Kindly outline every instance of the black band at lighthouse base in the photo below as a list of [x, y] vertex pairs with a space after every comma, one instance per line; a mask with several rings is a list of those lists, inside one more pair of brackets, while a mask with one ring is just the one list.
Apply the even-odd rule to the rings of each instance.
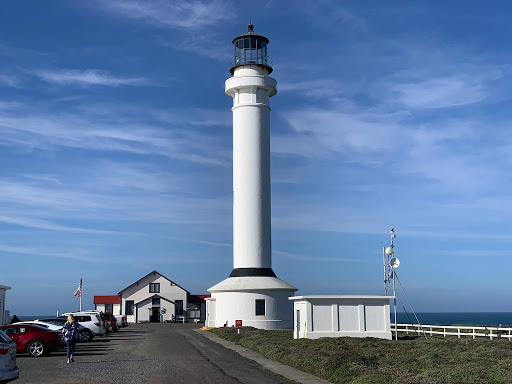
[[253, 276], [276, 277], [275, 273], [273, 272], [272, 268], [236, 268], [234, 269], [233, 269], [229, 277], [244, 277]]

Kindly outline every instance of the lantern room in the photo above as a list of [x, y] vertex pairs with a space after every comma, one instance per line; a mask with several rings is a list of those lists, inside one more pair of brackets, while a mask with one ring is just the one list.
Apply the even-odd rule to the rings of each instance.
[[247, 32], [233, 39], [234, 49], [234, 59], [229, 72], [233, 75], [236, 68], [241, 66], [250, 65], [257, 65], [266, 67], [269, 74], [272, 72], [271, 62], [267, 55], [267, 47], [269, 43], [269, 39], [254, 32], [254, 28], [252, 24], [249, 24]]

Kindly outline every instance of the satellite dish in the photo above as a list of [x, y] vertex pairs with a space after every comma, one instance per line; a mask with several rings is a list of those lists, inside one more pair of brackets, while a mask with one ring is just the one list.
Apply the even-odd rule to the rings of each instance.
[[392, 255], [393, 253], [393, 248], [391, 245], [389, 248], [388, 246], [385, 250], [386, 255]]
[[389, 264], [391, 268], [396, 269], [400, 264], [400, 262], [398, 258], [395, 257], [391, 258], [391, 259]]

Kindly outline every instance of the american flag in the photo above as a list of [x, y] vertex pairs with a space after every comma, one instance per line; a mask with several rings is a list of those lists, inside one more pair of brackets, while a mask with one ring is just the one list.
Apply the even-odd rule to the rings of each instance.
[[80, 298], [82, 294], [82, 278], [81, 278], [79, 283], [78, 288], [74, 294], [77, 298]]

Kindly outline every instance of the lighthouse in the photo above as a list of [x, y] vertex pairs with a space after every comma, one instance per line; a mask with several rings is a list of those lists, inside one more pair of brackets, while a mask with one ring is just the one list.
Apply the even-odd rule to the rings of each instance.
[[225, 93], [233, 99], [233, 269], [229, 277], [209, 289], [211, 296], [207, 301], [206, 327], [234, 326], [237, 321], [242, 321], [243, 326], [251, 326], [262, 329], [291, 329], [293, 325], [293, 305], [288, 298], [298, 289], [277, 278], [272, 268], [270, 150], [270, 98], [277, 93], [277, 81], [269, 76], [273, 71], [267, 50], [269, 39], [254, 32], [254, 26], [250, 24], [247, 32], [233, 39], [234, 57], [230, 70], [231, 76], [225, 83]]

